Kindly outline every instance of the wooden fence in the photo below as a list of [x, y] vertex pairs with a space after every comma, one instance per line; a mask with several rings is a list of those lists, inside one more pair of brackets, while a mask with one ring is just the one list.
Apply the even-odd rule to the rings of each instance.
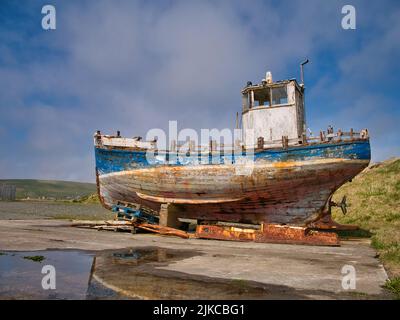
[[14, 185], [0, 184], [0, 200], [9, 201], [15, 200], [16, 198], [16, 186]]

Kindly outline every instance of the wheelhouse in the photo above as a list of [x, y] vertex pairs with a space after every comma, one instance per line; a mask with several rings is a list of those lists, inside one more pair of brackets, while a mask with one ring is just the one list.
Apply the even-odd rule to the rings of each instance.
[[266, 78], [259, 84], [253, 85], [250, 81], [242, 91], [242, 115], [243, 141], [246, 146], [259, 144], [261, 138], [267, 146], [282, 144], [282, 139], [287, 139], [289, 145], [302, 144], [305, 138], [306, 131], [304, 101], [304, 87], [298, 84], [295, 79], [273, 82], [271, 74], [268, 72]]

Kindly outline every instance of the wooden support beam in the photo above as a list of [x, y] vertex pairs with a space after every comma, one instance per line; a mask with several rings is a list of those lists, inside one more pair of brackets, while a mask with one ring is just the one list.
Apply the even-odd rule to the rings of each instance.
[[169, 203], [164, 203], [166, 204], [161, 204], [161, 206], [159, 214], [160, 219], [159, 220], [159, 225], [165, 227], [175, 228], [177, 229], [180, 227], [181, 223], [178, 219], [178, 213], [179, 213], [177, 208], [176, 205]]

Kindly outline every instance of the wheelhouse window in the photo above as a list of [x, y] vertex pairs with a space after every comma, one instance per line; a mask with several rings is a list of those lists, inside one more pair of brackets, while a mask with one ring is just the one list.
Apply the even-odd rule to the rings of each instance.
[[254, 97], [255, 107], [260, 106], [270, 106], [270, 93], [268, 88], [266, 88], [264, 89], [255, 91], [254, 93]]
[[287, 90], [286, 86], [280, 86], [282, 87], [277, 87], [271, 88], [271, 97], [272, 105], [277, 105], [286, 104], [288, 103], [288, 99]]
[[243, 94], [243, 100], [242, 104], [243, 106], [243, 110], [247, 110], [256, 107], [266, 107], [283, 105], [288, 104], [288, 100], [287, 85], [279, 85], [281, 86], [269, 87], [255, 88]]

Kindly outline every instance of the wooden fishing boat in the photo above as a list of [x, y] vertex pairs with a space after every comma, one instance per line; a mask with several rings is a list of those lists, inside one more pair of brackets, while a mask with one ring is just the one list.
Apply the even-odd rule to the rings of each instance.
[[304, 83], [298, 84], [295, 79], [273, 82], [269, 71], [259, 84], [248, 83], [242, 91], [242, 113], [241, 117], [240, 137], [230, 146], [211, 139], [208, 145], [197, 146], [191, 141], [184, 141], [185, 148], [181, 148], [181, 142], [172, 140], [167, 151], [157, 147], [157, 141], [143, 141], [139, 138], [125, 138], [120, 135], [104, 135], [97, 131], [94, 137], [98, 192], [103, 205], [109, 209], [120, 201], [141, 204], [154, 210], [159, 210], [162, 204], [172, 204], [180, 218], [189, 218], [208, 221], [223, 221], [258, 224], [263, 223], [273, 223], [304, 226], [316, 221], [324, 215], [333, 193], [343, 184], [351, 179], [368, 166], [370, 159], [370, 144], [367, 130], [345, 132], [340, 130], [336, 132], [331, 127], [314, 137], [306, 132], [304, 97]]

